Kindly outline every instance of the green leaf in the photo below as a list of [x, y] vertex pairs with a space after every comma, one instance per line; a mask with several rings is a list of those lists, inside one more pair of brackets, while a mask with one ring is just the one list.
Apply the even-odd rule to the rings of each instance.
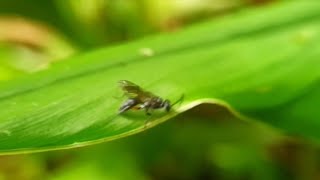
[[[136, 133], [158, 124], [198, 104], [205, 102], [223, 104], [237, 115], [246, 119], [260, 119], [284, 130], [313, 138], [319, 138], [320, 134], [309, 128], [318, 129], [318, 121], [320, 115], [316, 110], [319, 104], [320, 50], [320, 4], [312, 1], [293, 1], [274, 5], [269, 7], [243, 11], [233, 15], [208, 22], [177, 32], [164, 34], [78, 56], [58, 64], [48, 70], [0, 85], [0, 152], [6, 153], [31, 152], [76, 147], [112, 140]], [[122, 93], [117, 86], [117, 81], [123, 79], [133, 81], [149, 91], [174, 102], [184, 93], [185, 99], [181, 105], [176, 105], [170, 113], [158, 112], [149, 117], [142, 112], [132, 112], [118, 116], [118, 109], [125, 99], [119, 99]]]

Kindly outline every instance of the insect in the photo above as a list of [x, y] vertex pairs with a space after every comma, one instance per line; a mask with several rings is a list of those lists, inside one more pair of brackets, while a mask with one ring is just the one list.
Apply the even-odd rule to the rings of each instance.
[[178, 102], [182, 100], [183, 96], [175, 103], [171, 104], [169, 100], [165, 99], [163, 99], [160, 97], [150, 92], [143, 90], [142, 88], [135, 84], [127, 80], [120, 80], [118, 83], [124, 94], [124, 95], [129, 98], [123, 103], [119, 109], [119, 114], [123, 113], [131, 109], [140, 110], [140, 109], [144, 109], [147, 115], [151, 115], [150, 111], [155, 109], [159, 109], [164, 108], [166, 112], [169, 112], [172, 106]]

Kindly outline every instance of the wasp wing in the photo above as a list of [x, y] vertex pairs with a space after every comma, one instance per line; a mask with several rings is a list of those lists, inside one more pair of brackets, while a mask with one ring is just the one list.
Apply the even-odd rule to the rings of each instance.
[[142, 88], [135, 84], [129, 81], [125, 80], [122, 80], [118, 82], [120, 87], [123, 91], [125, 95], [129, 98], [134, 98], [138, 99], [142, 102], [148, 101], [149, 100], [154, 97], [155, 97], [155, 95], [149, 92], [143, 90]]
[[121, 88], [124, 93], [124, 95], [128, 97], [129, 98], [135, 98], [141, 94], [141, 88], [137, 85], [129, 81], [125, 80], [122, 80], [117, 83], [119, 83], [119, 87]]

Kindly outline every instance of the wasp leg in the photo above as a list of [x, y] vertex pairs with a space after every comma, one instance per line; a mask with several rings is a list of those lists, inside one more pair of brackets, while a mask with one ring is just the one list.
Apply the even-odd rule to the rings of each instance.
[[151, 104], [148, 102], [146, 102], [140, 106], [140, 109], [145, 109], [146, 115], [150, 116], [152, 114], [148, 111], [151, 109]]
[[136, 99], [131, 99], [133, 98], [129, 99], [123, 103], [123, 105], [119, 108], [119, 112], [118, 113], [120, 114], [127, 111], [135, 106], [139, 103]]
[[148, 112], [145, 113], [149, 116], [147, 116], [145, 121], [144, 124], [144, 128], [146, 128], [149, 124], [149, 123], [152, 118], [152, 114], [148, 111]]
[[146, 107], [146, 115], [150, 116], [151, 115], [152, 115], [149, 111], [148, 107], [147, 109]]
[[149, 121], [151, 121], [153, 117], [152, 114], [153, 116], [152, 111], [155, 109], [153, 109], [149, 106], [147, 107], [145, 107], [146, 115], [147, 115], [146, 119], [144, 123], [144, 128], [146, 128], [151, 122]]
[[150, 108], [150, 103], [148, 102], [146, 102], [140, 105], [140, 109], [145, 109], [146, 116], [147, 114], [148, 116], [149, 117], [145, 120], [144, 124], [144, 128], [146, 128], [148, 124], [152, 114], [149, 112]]
[[146, 106], [144, 106], [146, 115], [150, 116], [151, 115], [150, 110], [149, 104], [146, 104]]

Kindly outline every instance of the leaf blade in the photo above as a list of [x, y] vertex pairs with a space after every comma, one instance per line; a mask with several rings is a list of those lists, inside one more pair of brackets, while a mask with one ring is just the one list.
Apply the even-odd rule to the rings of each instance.
[[[190, 29], [172, 34], [167, 34], [149, 38], [127, 44], [100, 50], [65, 61], [50, 69], [7, 84], [3, 84], [0, 88], [0, 153], [10, 153], [48, 150], [82, 146], [103, 141], [111, 140], [136, 133], [144, 130], [145, 116], [140, 114], [129, 116], [116, 115], [121, 101], [113, 97], [120, 93], [115, 83], [122, 79], [128, 79], [157, 94], [173, 101], [178, 98], [181, 94], [185, 94], [186, 99], [181, 107], [175, 107], [176, 112], [156, 116], [150, 127], [155, 125], [191, 107], [197, 102], [204, 98], [216, 99], [227, 107], [231, 106], [245, 115], [252, 116], [278, 126], [264, 118], [269, 108], [280, 106], [289, 102], [320, 79], [320, 64], [318, 60], [320, 53], [320, 23], [314, 20], [320, 18], [319, 3], [311, 3], [291, 2], [270, 8], [268, 12], [273, 18], [265, 16], [264, 11], [257, 10], [237, 16], [232, 16], [217, 22], [209, 22]], [[146, 47], [154, 51], [154, 56], [148, 57], [138, 51]], [[287, 16], [279, 16], [288, 10], [304, 13], [292, 13]], [[285, 129], [291, 125], [287, 122], [279, 126]], [[306, 134], [307, 129], [302, 129], [299, 133]], [[216, 30], [217, 34], [212, 34], [212, 29]], [[320, 134], [313, 134], [315, 138]]]

